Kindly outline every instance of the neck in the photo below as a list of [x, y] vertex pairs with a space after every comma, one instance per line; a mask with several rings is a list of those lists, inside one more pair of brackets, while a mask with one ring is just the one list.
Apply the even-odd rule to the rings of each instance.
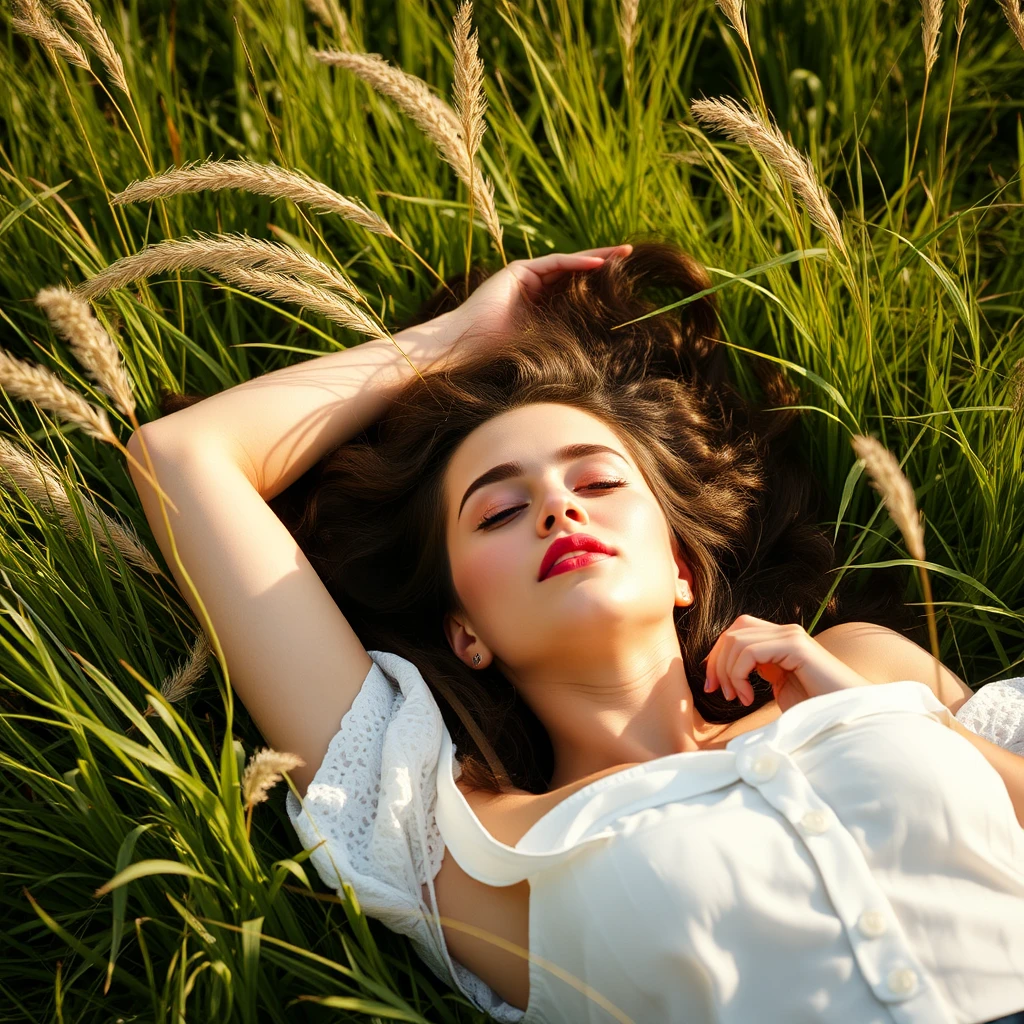
[[646, 761], [675, 753], [698, 750], [726, 726], [706, 722], [694, 706], [675, 631], [671, 637], [616, 661], [605, 656], [595, 671], [575, 674], [571, 680], [547, 681], [524, 688], [524, 695], [548, 731], [554, 750], [554, 770], [551, 783], [552, 790], [612, 768]]

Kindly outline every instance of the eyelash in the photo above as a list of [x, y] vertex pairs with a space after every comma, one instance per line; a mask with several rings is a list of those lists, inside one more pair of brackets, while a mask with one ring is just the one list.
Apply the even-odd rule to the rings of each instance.
[[[501, 521], [511, 514], [526, 506], [514, 506], [482, 520], [477, 529], [482, 529]], [[584, 486], [583, 489], [607, 489], [626, 485], [626, 481], [619, 479], [598, 481]]]

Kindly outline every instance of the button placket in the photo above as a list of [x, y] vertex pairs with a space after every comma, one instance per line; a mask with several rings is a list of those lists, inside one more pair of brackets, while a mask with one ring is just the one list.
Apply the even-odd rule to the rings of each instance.
[[950, 1008], [916, 958], [907, 937], [852, 835], [815, 791], [789, 752], [762, 741], [737, 754], [737, 771], [743, 781], [757, 788], [761, 795], [791, 823], [817, 867], [827, 893], [847, 935], [861, 976], [898, 1024], [955, 1024]]

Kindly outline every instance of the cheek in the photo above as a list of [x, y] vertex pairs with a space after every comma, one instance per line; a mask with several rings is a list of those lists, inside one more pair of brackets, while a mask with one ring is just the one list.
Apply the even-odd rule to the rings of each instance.
[[506, 595], [511, 588], [520, 587], [529, 574], [528, 559], [521, 547], [510, 535], [512, 523], [504, 529], [491, 534], [485, 539], [474, 538], [474, 543], [464, 546], [453, 559], [452, 571], [455, 588], [464, 606], [469, 610], [486, 608], [490, 601], [500, 600], [507, 606]]

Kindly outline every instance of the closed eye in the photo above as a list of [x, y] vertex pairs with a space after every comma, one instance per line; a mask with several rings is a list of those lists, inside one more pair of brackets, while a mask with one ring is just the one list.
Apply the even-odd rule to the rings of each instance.
[[[482, 520], [476, 529], [482, 529], [505, 520], [514, 513], [525, 507], [524, 504], [506, 509]], [[590, 490], [610, 489], [626, 485], [626, 481], [618, 479], [595, 482], [576, 489]]]

